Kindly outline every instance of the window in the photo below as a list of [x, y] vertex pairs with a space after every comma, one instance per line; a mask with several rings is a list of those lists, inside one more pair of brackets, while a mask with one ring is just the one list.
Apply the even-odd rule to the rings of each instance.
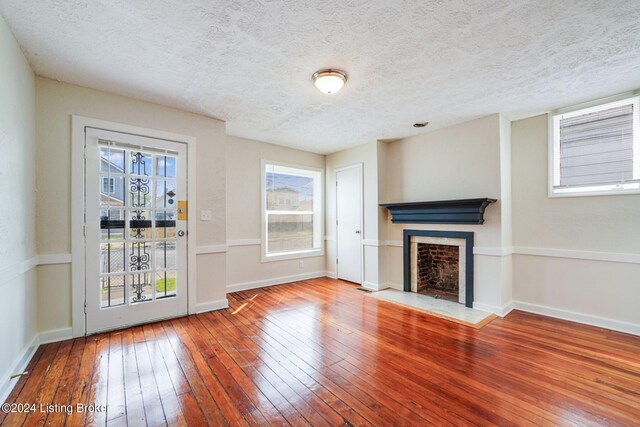
[[109, 194], [114, 194], [115, 192], [115, 179], [110, 177], [103, 177], [102, 180], [102, 193]]
[[571, 196], [636, 193], [640, 191], [640, 152], [639, 97], [635, 96], [599, 105], [553, 114], [551, 119], [550, 158], [550, 196]]
[[263, 161], [262, 165], [263, 201], [263, 261], [321, 255], [322, 247], [322, 171], [315, 169], [289, 166]]

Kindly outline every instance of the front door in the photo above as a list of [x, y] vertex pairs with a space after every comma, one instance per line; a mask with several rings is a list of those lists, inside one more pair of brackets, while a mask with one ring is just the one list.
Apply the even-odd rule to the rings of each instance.
[[85, 200], [86, 334], [187, 314], [187, 242], [186, 199], [187, 189], [186, 144], [114, 132], [88, 128], [85, 137]]

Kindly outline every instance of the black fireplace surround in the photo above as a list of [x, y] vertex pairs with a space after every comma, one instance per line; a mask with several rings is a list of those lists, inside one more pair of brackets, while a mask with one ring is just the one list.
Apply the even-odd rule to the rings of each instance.
[[474, 299], [473, 290], [474, 268], [473, 255], [474, 233], [472, 232], [438, 231], [434, 230], [404, 230], [403, 239], [404, 282], [404, 292], [411, 292], [411, 268], [410, 241], [412, 236], [420, 236], [444, 238], [465, 239], [466, 243], [465, 248], [465, 306], [472, 309]]

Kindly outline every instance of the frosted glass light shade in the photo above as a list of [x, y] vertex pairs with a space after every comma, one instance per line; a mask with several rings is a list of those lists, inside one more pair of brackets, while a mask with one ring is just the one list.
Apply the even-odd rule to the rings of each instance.
[[339, 70], [333, 70], [332, 69], [315, 72], [312, 78], [315, 85], [320, 91], [326, 94], [334, 94], [340, 90], [344, 85], [347, 79], [345, 73]]

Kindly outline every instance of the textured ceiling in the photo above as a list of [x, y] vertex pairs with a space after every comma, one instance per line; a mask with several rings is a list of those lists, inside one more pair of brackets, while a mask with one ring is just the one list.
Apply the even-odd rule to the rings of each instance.
[[[498, 112], [514, 119], [640, 87], [640, 1], [598, 0], [472, 0], [460, 1], [438, 0], [286, 0], [221, 1], [195, 0], [0, 0], [0, 9], [38, 75], [164, 104], [226, 120], [228, 134], [295, 147], [316, 152], [327, 153], [378, 139], [396, 139]], [[314, 71], [329, 67], [344, 69], [350, 76], [345, 88], [330, 97], [317, 91], [309, 79]], [[430, 120], [428, 129], [414, 129], [411, 124]]]

